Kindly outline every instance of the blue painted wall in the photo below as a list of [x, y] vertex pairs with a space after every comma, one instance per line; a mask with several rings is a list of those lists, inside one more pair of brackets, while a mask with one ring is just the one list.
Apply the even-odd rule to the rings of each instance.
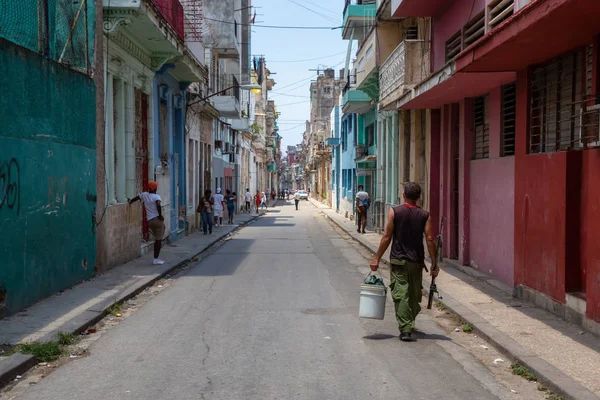
[[0, 38], [0, 61], [3, 71], [0, 76], [0, 184], [0, 287], [6, 291], [6, 314], [10, 315], [44, 298], [93, 276], [96, 262], [96, 145], [96, 93], [94, 83], [90, 76], [69, 69], [32, 51]]

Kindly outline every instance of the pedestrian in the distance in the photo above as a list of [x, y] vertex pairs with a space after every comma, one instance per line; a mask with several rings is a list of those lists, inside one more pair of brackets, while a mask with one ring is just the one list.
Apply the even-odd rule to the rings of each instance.
[[214, 201], [211, 190], [206, 190], [204, 195], [201, 199], [196, 211], [201, 214], [202, 221], [203, 225], [203, 232], [205, 235], [212, 234], [214, 220], [213, 217], [213, 207]]
[[229, 189], [227, 189], [226, 192], [225, 199], [224, 197], [227, 208], [228, 214], [228, 224], [233, 224], [233, 217], [235, 209], [236, 199]]
[[358, 233], [366, 234], [367, 216], [367, 212], [369, 208], [370, 204], [369, 194], [365, 191], [363, 185], [358, 185], [358, 191], [356, 195], [357, 218], [358, 222]]
[[251, 204], [253, 197], [249, 189], [246, 189], [245, 198], [245, 211], [246, 213], [250, 213], [251, 211]]
[[294, 196], [295, 206], [296, 210], [298, 210], [300, 200], [300, 196], [299, 192], [296, 192]]
[[140, 200], [143, 202], [146, 212], [146, 217], [149, 225], [149, 229], [155, 238], [154, 249], [154, 259], [153, 264], [158, 265], [164, 264], [164, 261], [159, 258], [161, 248], [161, 244], [165, 231], [164, 219], [161, 208], [161, 197], [157, 194], [158, 182], [148, 182], [148, 192], [143, 192], [134, 198], [132, 199], [128, 199], [129, 205]]
[[272, 189], [271, 194], [271, 198], [273, 202], [275, 201], [276, 197], [276, 193], [274, 189]]
[[214, 213], [214, 222], [216, 227], [222, 226], [223, 222], [223, 215], [225, 202], [224, 197], [221, 193], [221, 188], [217, 188], [216, 193], [213, 197], [214, 201], [213, 209]]
[[370, 264], [371, 271], [377, 271], [381, 258], [392, 241], [390, 260], [391, 267], [390, 276], [390, 288], [395, 307], [396, 315], [402, 341], [410, 341], [412, 332], [415, 328], [415, 320], [421, 309], [419, 304], [422, 297], [422, 271], [425, 267], [423, 237], [425, 236], [430, 257], [432, 261], [431, 276], [437, 276], [440, 268], [437, 264], [437, 250], [429, 212], [422, 209], [416, 204], [421, 195], [421, 188], [416, 182], [405, 183], [403, 196], [405, 201], [403, 205], [393, 207], [388, 213], [385, 231], [375, 257]]
[[258, 189], [256, 192], [256, 194], [254, 197], [256, 208], [256, 212], [258, 215], [259, 211], [259, 208], [262, 201], [261, 198], [261, 194]]

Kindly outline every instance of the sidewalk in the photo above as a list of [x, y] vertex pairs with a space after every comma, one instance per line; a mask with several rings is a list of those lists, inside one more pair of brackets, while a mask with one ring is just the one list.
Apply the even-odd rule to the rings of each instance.
[[[161, 257], [166, 263], [162, 265], [152, 265], [153, 255], [150, 253], [111, 270], [44, 300], [15, 315], [0, 320], [0, 344], [12, 345], [34, 341], [46, 341], [55, 340], [57, 332], [77, 333], [92, 325], [104, 317], [106, 309], [115, 302], [123, 302], [134, 296], [178, 267], [196, 257], [240, 227], [246, 225], [260, 216], [256, 214], [237, 214], [234, 220], [235, 224], [214, 228], [212, 235], [204, 235], [200, 232], [196, 232], [170, 245], [163, 245]], [[20, 354], [15, 354], [8, 357], [0, 357], [0, 384], [7, 379], [11, 380], [31, 367], [32, 360]]]
[[[600, 339], [531, 304], [512, 297], [512, 289], [469, 267], [453, 266], [446, 262], [436, 282], [443, 298], [442, 302], [453, 312], [472, 325], [479, 335], [493, 344], [510, 358], [526, 366], [536, 374], [541, 382], [555, 392], [572, 399], [598, 399], [600, 395]], [[366, 248], [375, 253], [382, 237], [376, 233], [358, 234], [354, 223], [331, 209], [310, 199], [312, 203], [331, 220]], [[427, 290], [429, 279], [425, 279], [423, 284]], [[383, 258], [389, 260], [389, 250]]]

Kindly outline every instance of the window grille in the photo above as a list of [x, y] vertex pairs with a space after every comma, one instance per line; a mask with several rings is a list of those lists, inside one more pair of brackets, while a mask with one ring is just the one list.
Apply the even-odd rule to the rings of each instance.
[[503, 86], [502, 91], [502, 139], [501, 156], [511, 156], [515, 154], [516, 112], [516, 83], [512, 83], [507, 85]]
[[514, 0], [494, 0], [489, 4], [488, 9], [488, 30], [491, 30], [507, 19], [514, 14]]
[[463, 33], [463, 38], [464, 48], [468, 47], [479, 39], [483, 37], [485, 33], [485, 23], [484, 12], [481, 12], [468, 23], [464, 26]]
[[573, 150], [585, 148], [598, 145], [598, 134], [599, 116], [597, 106], [587, 106], [586, 94], [591, 93], [591, 85], [584, 84], [587, 77], [586, 52], [582, 50], [561, 56], [532, 69], [530, 84], [530, 102], [529, 153], [538, 153]]
[[486, 94], [486, 96], [476, 98], [474, 104], [474, 138], [475, 142], [474, 159], [480, 159], [489, 158], [489, 98]]
[[418, 40], [418, 27], [417, 25], [413, 25], [406, 28], [406, 40]]
[[446, 56], [446, 62], [451, 60], [460, 53], [462, 41], [461, 40], [461, 33], [460, 31], [455, 34], [447, 41], [445, 46]]

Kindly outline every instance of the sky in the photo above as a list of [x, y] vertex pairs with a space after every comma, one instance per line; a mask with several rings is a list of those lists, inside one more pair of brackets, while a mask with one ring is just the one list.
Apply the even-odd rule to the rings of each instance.
[[302, 26], [337, 27], [341, 26], [344, 0], [251, 0], [257, 14], [255, 25], [252, 29], [251, 50], [253, 56], [265, 56], [267, 66], [276, 82], [273, 90], [269, 92], [269, 98], [275, 100], [275, 104], [280, 115], [278, 122], [279, 132], [282, 137], [282, 152], [285, 156], [286, 147], [301, 143], [306, 121], [309, 117], [309, 97], [310, 81], [316, 79], [317, 72], [309, 69], [333, 67], [338, 75], [339, 69], [344, 68], [348, 43], [341, 36], [341, 29], [305, 29], [271, 29], [259, 25], [294, 26]]

